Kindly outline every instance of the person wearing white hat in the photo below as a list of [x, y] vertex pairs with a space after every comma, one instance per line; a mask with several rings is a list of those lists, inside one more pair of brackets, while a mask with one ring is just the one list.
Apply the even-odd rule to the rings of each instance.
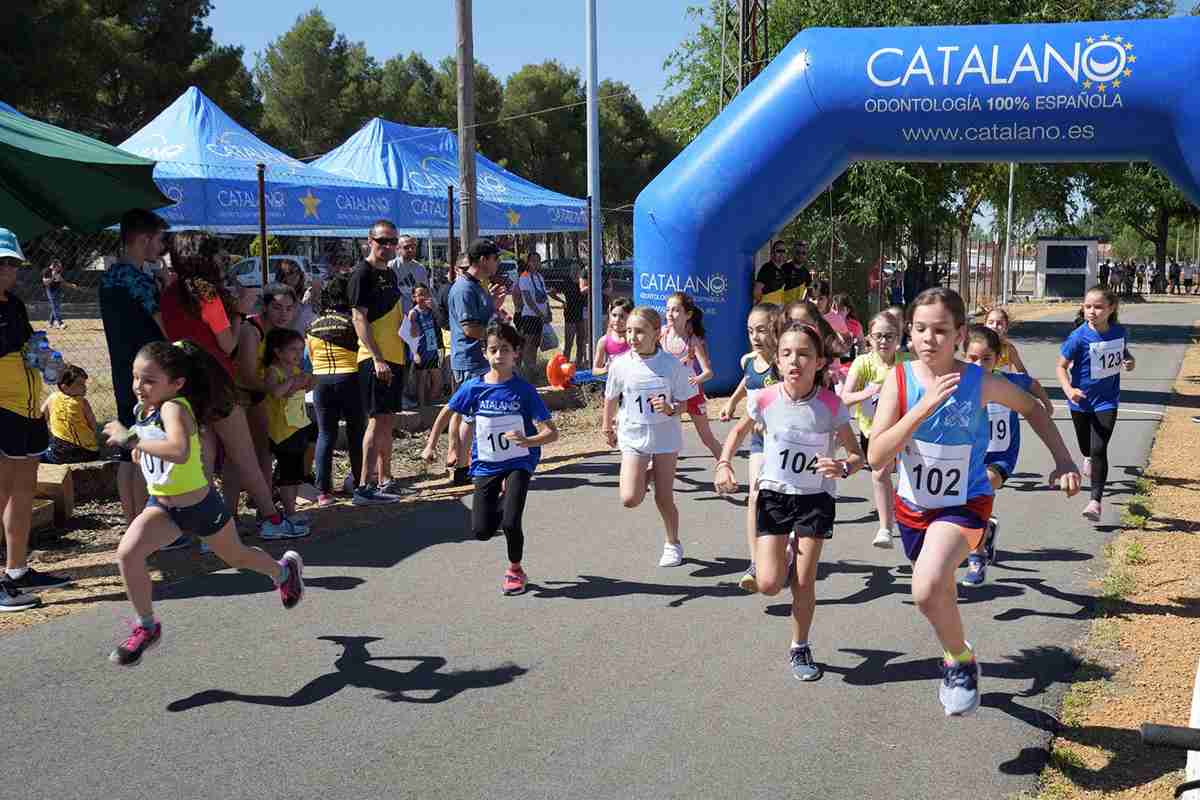
[[40, 572], [29, 566], [27, 560], [33, 501], [40, 458], [49, 443], [48, 429], [41, 410], [42, 377], [37, 370], [27, 366], [23, 350], [34, 334], [24, 302], [12, 293], [20, 269], [28, 266], [16, 236], [7, 228], [0, 228], [0, 509], [3, 515], [6, 550], [6, 566], [0, 573], [0, 612], [22, 611], [40, 605], [36, 592], [68, 585], [70, 580], [62, 576]]

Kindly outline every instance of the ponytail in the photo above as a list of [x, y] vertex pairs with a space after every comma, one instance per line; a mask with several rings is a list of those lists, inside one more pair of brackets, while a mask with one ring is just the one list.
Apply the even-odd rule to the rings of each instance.
[[198, 424], [207, 424], [226, 415], [233, 402], [233, 388], [227, 374], [219, 363], [206, 351], [190, 340], [183, 340], [173, 343], [161, 341], [148, 344], [139, 351], [138, 356], [154, 363], [172, 380], [184, 379], [184, 385], [179, 395], [188, 400]]

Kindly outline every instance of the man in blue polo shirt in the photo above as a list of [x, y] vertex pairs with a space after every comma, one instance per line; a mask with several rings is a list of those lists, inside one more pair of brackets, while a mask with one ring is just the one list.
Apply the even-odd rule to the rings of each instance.
[[[490, 369], [484, 354], [484, 333], [505, 296], [504, 286], [492, 283], [490, 291], [484, 288], [481, 282], [491, 280], [498, 267], [500, 249], [491, 240], [476, 240], [468, 251], [470, 263], [467, 269], [457, 277], [448, 294], [448, 318], [452, 342], [452, 354], [451, 365], [455, 387], [472, 378], [485, 374]], [[469, 452], [473, 433], [470, 425], [462, 425], [457, 415], [451, 421], [449, 436], [459, 442], [458, 455], [454, 475], [455, 486], [468, 483], [466, 459]]]

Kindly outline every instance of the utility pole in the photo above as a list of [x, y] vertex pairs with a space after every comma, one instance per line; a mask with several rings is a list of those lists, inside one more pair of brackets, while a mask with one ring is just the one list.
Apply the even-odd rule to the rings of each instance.
[[460, 252], [466, 252], [478, 235], [475, 154], [474, 68], [473, 41], [472, 0], [456, 0], [457, 42], [457, 108], [459, 153], [460, 243]]
[[603, 288], [603, 227], [600, 190], [600, 137], [599, 133], [596, 0], [585, 0], [586, 24], [586, 105], [589, 232], [591, 270], [590, 289], [590, 309], [591, 331], [589, 343], [594, 342], [598, 336], [598, 331], [604, 329]]

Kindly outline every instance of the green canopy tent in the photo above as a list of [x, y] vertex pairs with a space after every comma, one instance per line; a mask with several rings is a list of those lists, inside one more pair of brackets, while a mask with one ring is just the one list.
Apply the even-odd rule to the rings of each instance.
[[116, 223], [124, 212], [132, 208], [160, 208], [173, 202], [157, 188], [152, 176], [155, 162], [126, 152], [80, 134], [12, 113], [0, 113], [0, 226], [11, 230], [24, 242], [52, 228], [67, 227], [84, 232], [97, 231]]

